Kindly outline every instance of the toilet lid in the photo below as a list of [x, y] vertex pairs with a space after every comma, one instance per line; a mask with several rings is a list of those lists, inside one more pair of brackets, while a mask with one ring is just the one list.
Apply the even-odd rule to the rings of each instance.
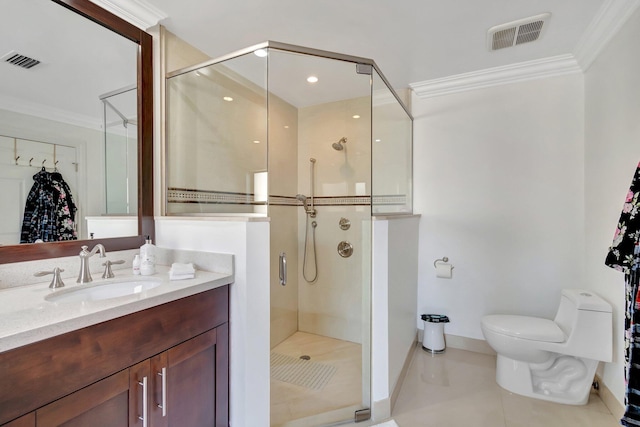
[[528, 340], [551, 342], [565, 342], [565, 336], [563, 332], [557, 324], [551, 320], [547, 319], [533, 317], [512, 315], [490, 315], [484, 317], [482, 321], [483, 327], [496, 333]]

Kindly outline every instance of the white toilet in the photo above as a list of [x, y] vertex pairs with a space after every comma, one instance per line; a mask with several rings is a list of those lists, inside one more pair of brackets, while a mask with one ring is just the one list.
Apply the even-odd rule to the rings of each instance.
[[559, 307], [554, 320], [533, 317], [510, 315], [489, 315], [483, 317], [481, 327], [488, 344], [497, 352], [496, 380], [501, 387], [516, 394], [567, 404], [582, 405], [587, 403], [598, 361], [610, 362], [612, 358], [612, 308], [608, 303], [591, 291], [576, 289], [564, 289], [562, 293]]

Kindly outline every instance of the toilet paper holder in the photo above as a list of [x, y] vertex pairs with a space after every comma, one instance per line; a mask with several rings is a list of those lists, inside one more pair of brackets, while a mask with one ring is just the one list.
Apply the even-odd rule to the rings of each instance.
[[[449, 259], [449, 258], [445, 256], [445, 257], [438, 259], [435, 260], [433, 264], [434, 264], [434, 268], [437, 268], [437, 263], [440, 262], [444, 263], [448, 263]], [[455, 268], [452, 265], [451, 269]]]

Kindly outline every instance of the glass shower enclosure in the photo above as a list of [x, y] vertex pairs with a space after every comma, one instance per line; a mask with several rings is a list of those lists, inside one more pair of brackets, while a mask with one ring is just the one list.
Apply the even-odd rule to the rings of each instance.
[[169, 215], [232, 216], [269, 216], [271, 233], [270, 256], [271, 426], [323, 425], [369, 418], [371, 403], [371, 283], [372, 223], [376, 215], [412, 214], [411, 159], [412, 119], [372, 60], [274, 42], [267, 42], [224, 57], [172, 73], [167, 77], [166, 182], [165, 213]]
[[137, 189], [137, 140], [138, 136], [137, 127], [137, 85], [132, 85], [104, 94], [99, 97], [103, 105], [103, 116], [105, 151], [105, 172], [106, 211], [107, 215], [137, 215], [138, 200]]

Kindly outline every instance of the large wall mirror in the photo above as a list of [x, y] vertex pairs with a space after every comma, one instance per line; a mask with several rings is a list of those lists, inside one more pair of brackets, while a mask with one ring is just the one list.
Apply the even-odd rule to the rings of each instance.
[[[108, 251], [137, 248], [143, 243], [143, 235], [154, 235], [153, 210], [153, 161], [152, 40], [150, 35], [87, 0], [12, 0], [5, 3], [0, 19], [0, 152], [0, 189], [4, 199], [0, 208], [0, 264], [79, 254], [81, 245], [102, 243]], [[33, 201], [51, 194], [66, 201], [58, 206], [65, 212], [56, 223]], [[31, 211], [34, 222], [45, 217], [44, 235], [29, 231]], [[33, 183], [40, 183], [50, 191], [37, 193]]]

